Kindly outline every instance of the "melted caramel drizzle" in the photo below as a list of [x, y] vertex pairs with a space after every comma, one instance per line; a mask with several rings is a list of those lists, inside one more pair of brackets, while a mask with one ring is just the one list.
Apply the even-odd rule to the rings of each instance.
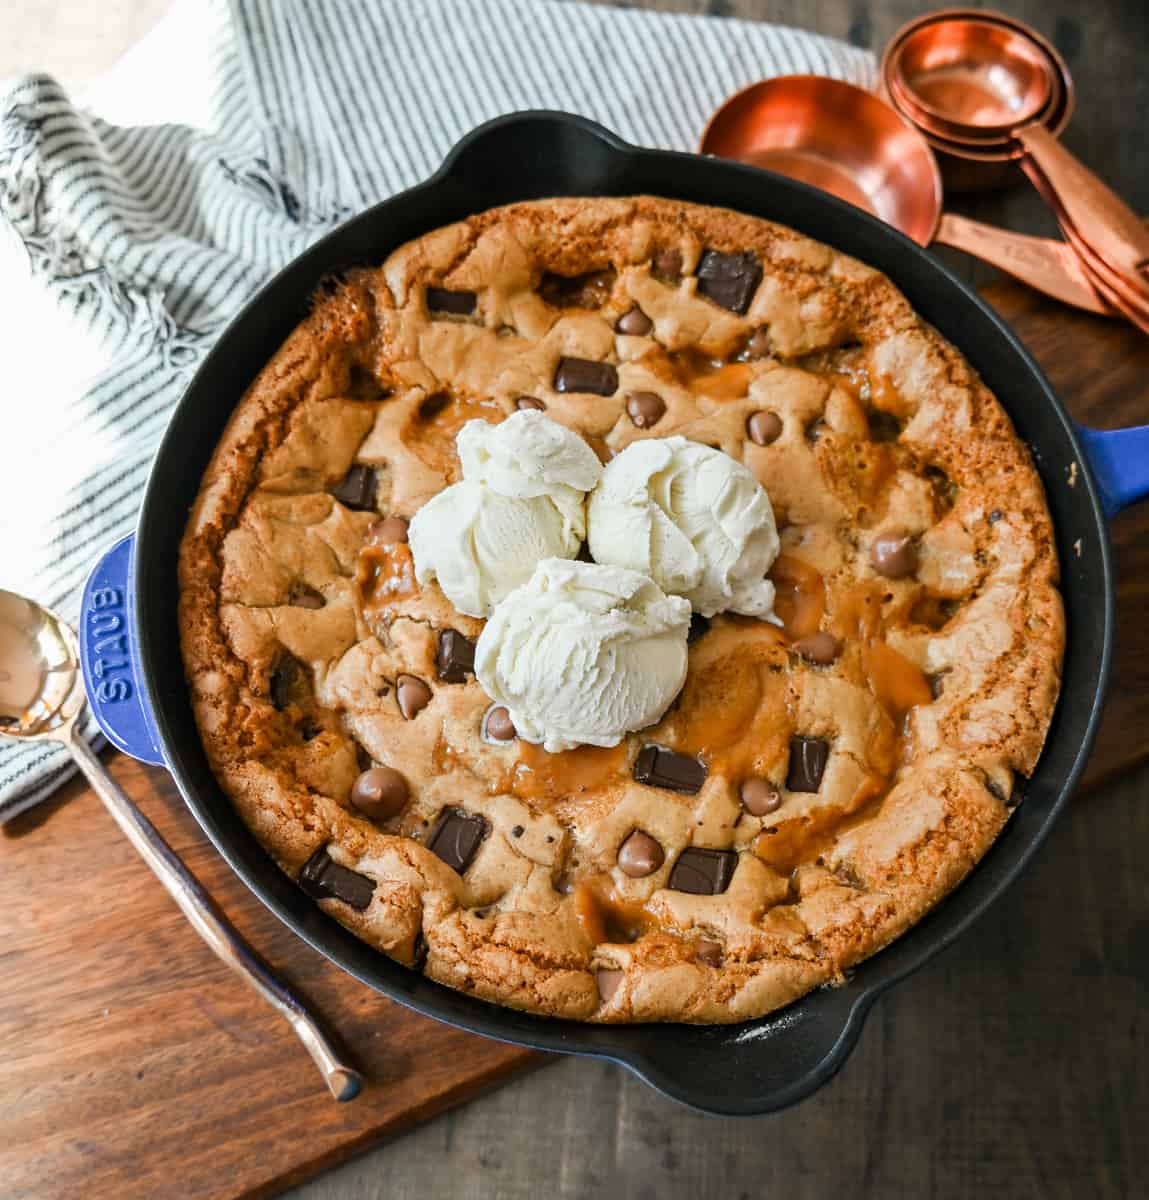
[[405, 543], [382, 545], [368, 541], [360, 552], [356, 577], [364, 613], [369, 616], [371, 612], [390, 607], [400, 600], [413, 596], [419, 589], [415, 580], [413, 558], [409, 546]]
[[817, 632], [826, 609], [826, 589], [821, 573], [794, 555], [780, 554], [767, 576], [775, 585], [775, 612], [782, 622], [786, 635], [793, 640], [809, 636]]
[[450, 480], [457, 476], [456, 436], [466, 422], [473, 419], [481, 419], [497, 425], [506, 415], [496, 404], [448, 397], [441, 406], [435, 403], [436, 397], [430, 397], [416, 416], [407, 423], [402, 432], [402, 440], [426, 465]]
[[929, 683], [925, 675], [915, 664], [881, 640], [874, 637], [863, 647], [863, 662], [871, 691], [897, 725], [914, 706], [931, 703], [933, 698]]
[[815, 809], [791, 820], [783, 821], [760, 832], [753, 843], [753, 853], [769, 866], [788, 874], [802, 864], [816, 861], [825, 854], [842, 834], [873, 817], [888, 791], [889, 781], [883, 775], [871, 774], [863, 781], [847, 809]]
[[654, 925], [654, 921], [643, 905], [622, 900], [615, 893], [608, 876], [598, 875], [581, 880], [573, 887], [572, 900], [577, 919], [582, 930], [592, 944], [625, 944], [635, 942]]
[[555, 801], [597, 792], [625, 773], [628, 761], [628, 750], [625, 740], [615, 747], [603, 748], [585, 745], [557, 753], [549, 753], [540, 746], [519, 740], [519, 768], [513, 772], [508, 789], [521, 799]]

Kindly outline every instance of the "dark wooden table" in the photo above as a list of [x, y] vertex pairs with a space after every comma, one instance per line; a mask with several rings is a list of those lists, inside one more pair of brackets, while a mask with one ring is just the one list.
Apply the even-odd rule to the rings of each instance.
[[[1149, 1194], [1149, 820], [1149, 769], [1072, 806], [1035, 865], [1002, 904], [948, 952], [879, 1003], [854, 1055], [838, 1078], [799, 1108], [758, 1121], [717, 1120], [686, 1112], [610, 1065], [582, 1061], [558, 1062], [451, 1113], [293, 1192], [306, 1200], [346, 1200], [386, 1195], [389, 1200], [419, 1200], [431, 1196], [572, 1200], [588, 1196], [648, 1198], [963, 1197], [1117, 1197]], [[1149, 213], [1149, 2], [1145, 0], [993, 0], [992, 6], [1027, 20], [1052, 39], [1072, 66], [1079, 106], [1064, 141], [1143, 213]], [[840, 37], [878, 51], [901, 22], [937, 6], [908, 0], [632, 0], [632, 6], [779, 21]], [[1030, 188], [954, 203], [954, 210], [1029, 232], [1054, 233], [1053, 222]], [[994, 273], [955, 252], [940, 252], [964, 277], [980, 284]]]

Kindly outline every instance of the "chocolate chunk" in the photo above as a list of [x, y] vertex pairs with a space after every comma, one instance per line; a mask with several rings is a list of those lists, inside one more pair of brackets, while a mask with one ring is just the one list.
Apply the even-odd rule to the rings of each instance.
[[607, 396], [613, 395], [618, 389], [618, 376], [615, 366], [608, 363], [572, 357], [561, 357], [554, 378], [554, 389], [561, 393], [589, 393]]
[[630, 878], [642, 878], [648, 876], [657, 870], [662, 864], [665, 858], [664, 850], [657, 840], [637, 828], [625, 840], [620, 847], [617, 856], [618, 867]]
[[721, 306], [739, 314], [746, 313], [762, 275], [762, 269], [755, 255], [750, 252], [728, 254], [713, 250], [703, 252], [697, 271], [699, 293]]
[[324, 847], [315, 852], [300, 871], [298, 883], [307, 895], [314, 899], [335, 898], [360, 911], [364, 911], [370, 904], [375, 887], [375, 880], [336, 863]]
[[396, 680], [396, 699], [402, 715], [407, 720], [413, 720], [432, 699], [432, 690], [424, 681], [410, 674], [400, 674]]
[[528, 410], [545, 411], [547, 405], [542, 401], [533, 397], [524, 395], [517, 398], [515, 402], [517, 410]]
[[450, 809], [443, 812], [431, 833], [426, 844], [427, 848], [460, 875], [466, 871], [488, 831], [487, 821], [481, 816], [469, 813], [461, 809]]
[[695, 951], [694, 956], [696, 961], [704, 965], [717, 968], [721, 966], [723, 961], [723, 953], [721, 944], [715, 941], [707, 939], [700, 939], [695, 945]]
[[476, 307], [477, 298], [475, 291], [455, 291], [429, 286], [426, 290], [426, 301], [429, 311], [455, 315], [471, 315]]
[[688, 645], [696, 642], [708, 632], [710, 628], [710, 620], [699, 613], [694, 612], [691, 616], [687, 639]]
[[624, 971], [616, 969], [603, 969], [597, 971], [595, 975], [596, 983], [601, 999], [604, 1004], [609, 1002], [617, 991], [623, 980]]
[[615, 327], [618, 332], [632, 336], [645, 336], [650, 333], [653, 328], [653, 322], [638, 306], [634, 306], [619, 318]]
[[671, 871], [667, 886], [672, 890], [699, 895], [715, 895], [725, 892], [734, 873], [738, 857], [736, 851], [689, 847], [680, 854]]
[[896, 532], [880, 534], [871, 545], [870, 562], [877, 573], [887, 578], [896, 579], [908, 577], [916, 571], [918, 562], [917, 552], [912, 538], [907, 534]]
[[739, 792], [742, 805], [747, 812], [754, 816], [764, 816], [777, 810], [781, 805], [781, 795], [773, 783], [766, 779], [757, 777], [743, 780]]
[[634, 778], [638, 782], [688, 794], [697, 793], [705, 780], [707, 772], [706, 767], [697, 759], [657, 745], [647, 745], [640, 752], [634, 765]]
[[760, 359], [769, 355], [773, 349], [772, 339], [767, 327], [759, 327], [750, 337], [746, 346], [746, 356], [751, 359]]
[[302, 699], [306, 689], [307, 679], [306, 669], [302, 663], [287, 651], [282, 651], [275, 657], [269, 680], [269, 694], [272, 704], [277, 710], [282, 711], [292, 703]]
[[788, 770], [786, 785], [787, 789], [793, 792], [815, 793], [819, 790], [825, 768], [828, 762], [830, 747], [825, 739], [800, 736], [791, 737]]
[[825, 631], [820, 631], [794, 643], [793, 649], [806, 660], [819, 665], [828, 665], [837, 659], [841, 652], [841, 642], [831, 634]]
[[377, 486], [377, 474], [374, 468], [364, 464], [353, 464], [344, 478], [333, 490], [332, 495], [346, 507], [358, 511], [371, 511], [375, 509]]
[[400, 772], [387, 766], [376, 766], [362, 772], [354, 782], [351, 792], [351, 802], [354, 807], [372, 819], [382, 821], [394, 816], [403, 808], [409, 797], [409, 788], [406, 780]]
[[474, 643], [456, 630], [444, 630], [439, 633], [437, 660], [439, 678], [448, 683], [465, 683], [468, 674], [473, 673], [475, 648]]
[[626, 410], [633, 424], [639, 428], [648, 428], [656, 424], [666, 412], [666, 405], [659, 395], [653, 392], [643, 391], [629, 394], [626, 404]]
[[402, 517], [391, 515], [373, 524], [370, 533], [372, 540], [379, 545], [391, 545], [404, 543], [408, 542], [408, 522]]
[[311, 610], [317, 610], [325, 607], [326, 603], [324, 595], [316, 589], [301, 581], [297, 581], [291, 588], [288, 601], [289, 605]]
[[756, 445], [767, 446], [776, 441], [783, 431], [783, 423], [780, 417], [774, 412], [761, 410], [751, 414], [747, 421], [746, 429], [749, 437]]
[[498, 741], [509, 741], [517, 737], [517, 731], [511, 719], [507, 708], [503, 706], [497, 706], [488, 712], [486, 724], [486, 732], [492, 738]]
[[676, 284], [680, 281], [683, 267], [683, 257], [680, 251], [676, 249], [668, 249], [660, 252], [654, 256], [651, 265], [651, 271], [655, 278], [665, 283]]

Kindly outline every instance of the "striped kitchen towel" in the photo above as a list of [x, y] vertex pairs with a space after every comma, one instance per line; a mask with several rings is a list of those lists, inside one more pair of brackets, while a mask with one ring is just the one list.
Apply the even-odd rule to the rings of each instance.
[[[82, 578], [102, 549], [132, 528], [148, 466], [172, 406], [224, 323], [270, 274], [351, 214], [429, 175], [464, 131], [500, 113], [539, 106], [586, 114], [638, 144], [689, 150], [715, 107], [732, 91], [766, 76], [812, 72], [872, 85], [875, 65], [867, 52], [797, 30], [736, 20], [666, 14], [546, 0], [185, 0], [78, 105], [53, 78], [36, 74], [8, 83], [0, 93], [0, 309], [6, 381], [0, 394], [7, 444], [0, 484], [0, 585], [35, 596], [74, 621]], [[0, 821], [39, 800], [63, 779], [67, 765], [57, 749], [0, 745]]]

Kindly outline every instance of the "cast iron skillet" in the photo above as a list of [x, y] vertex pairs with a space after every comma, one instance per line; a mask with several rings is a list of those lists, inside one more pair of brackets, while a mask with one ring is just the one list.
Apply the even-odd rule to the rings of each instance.
[[[1082, 440], [1037, 367], [1000, 319], [927, 252], [875, 218], [802, 184], [752, 168], [685, 154], [636, 149], [586, 119], [537, 111], [496, 119], [462, 139], [432, 179], [351, 219], [288, 266], [238, 314], [205, 360], [174, 414], [150, 476], [136, 534], [107, 554], [89, 582], [82, 620], [85, 668], [94, 709], [113, 743], [141, 758], [169, 766], [188, 805], [220, 853], [262, 901], [312, 946], [369, 986], [424, 1014], [488, 1037], [539, 1049], [612, 1058], [676, 1100], [715, 1114], [759, 1114], [794, 1103], [828, 1080], [844, 1063], [876, 998], [951, 942], [995, 901], [1031, 860], [1082, 771], [1101, 709], [1113, 637], [1113, 582], [1105, 514], [1149, 488], [1149, 429], [1126, 433], [1137, 445], [1090, 433], [1102, 455], [1096, 479], [1084, 456]], [[625, 195], [641, 193], [719, 205], [785, 223], [885, 271], [920, 313], [966, 354], [1005, 406], [1034, 453], [1055, 519], [1069, 629], [1062, 693], [1044, 753], [1032, 779], [1022, 782], [1022, 804], [982, 863], [951, 897], [894, 944], [860, 966], [843, 987], [815, 991], [777, 1014], [736, 1026], [643, 1025], [607, 1027], [547, 1019], [489, 1005], [438, 985], [370, 948], [318, 909], [276, 866], [241, 822], [211, 774], [188, 703], [177, 630], [177, 551], [183, 525], [214, 447], [245, 388], [304, 315], [319, 279], [358, 264], [378, 264], [402, 242], [471, 214], [507, 202], [564, 195]], [[87, 632], [96, 611], [104, 631], [117, 604], [132, 645], [128, 662], [101, 658], [101, 641]], [[1139, 479], [1112, 466], [1123, 454], [1140, 459]], [[106, 686], [118, 671], [125, 687]]]

